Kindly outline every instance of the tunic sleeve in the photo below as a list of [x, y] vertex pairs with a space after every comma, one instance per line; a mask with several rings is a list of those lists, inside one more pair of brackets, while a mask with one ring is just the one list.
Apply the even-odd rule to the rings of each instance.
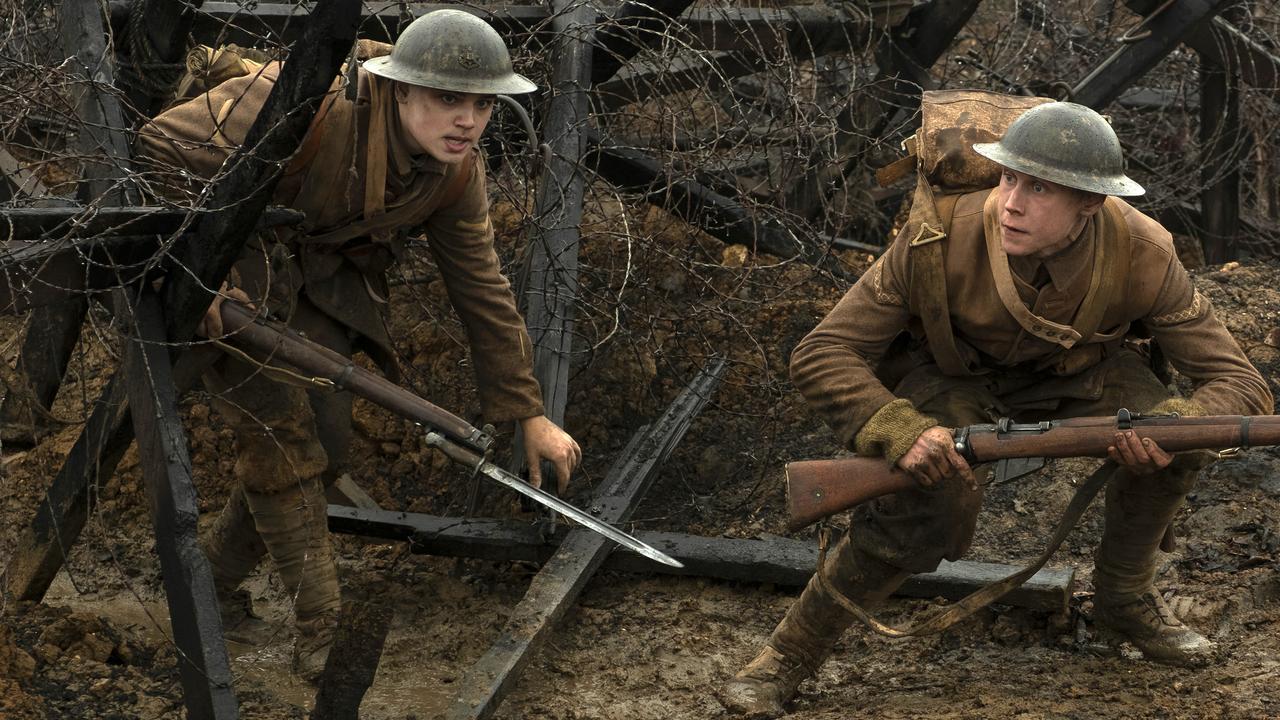
[[875, 376], [874, 367], [897, 335], [906, 328], [909, 317], [907, 298], [908, 244], [900, 241], [892, 244], [887, 252], [873, 264], [825, 317], [796, 347], [791, 357], [790, 371], [792, 380], [808, 402], [834, 431], [843, 445], [852, 448], [855, 435], [876, 412], [896, 398]]
[[539, 384], [533, 374], [533, 347], [523, 319], [518, 312], [510, 284], [501, 272], [500, 263], [494, 247], [494, 235], [489, 215], [484, 165], [477, 153], [470, 182], [457, 202], [432, 214], [425, 224], [428, 244], [439, 268], [451, 303], [466, 328], [480, 398], [486, 421], [500, 422], [542, 415], [544, 410]]
[[1273, 412], [1273, 399], [1267, 384], [1250, 362], [1234, 338], [1214, 313], [1209, 300], [1194, 289], [1184, 267], [1174, 257], [1168, 266], [1163, 283], [1151, 311], [1144, 322], [1176, 370], [1192, 380], [1196, 386], [1191, 399], [1202, 406], [1211, 414], [1269, 414]]

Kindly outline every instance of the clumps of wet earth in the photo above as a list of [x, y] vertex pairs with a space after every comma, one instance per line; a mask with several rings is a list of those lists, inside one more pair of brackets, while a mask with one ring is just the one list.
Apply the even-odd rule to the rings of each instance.
[[[637, 219], [625, 248], [608, 220], [619, 212], [604, 199], [583, 228], [584, 306], [579, 313], [580, 348], [571, 376], [568, 427], [587, 452], [570, 499], [585, 501], [637, 428], [656, 417], [712, 355], [729, 359], [728, 376], [662, 471], [628, 528], [756, 539], [784, 535], [782, 468], [788, 460], [833, 455], [840, 450], [787, 382], [786, 363], [791, 348], [839, 298], [847, 282], [825, 270], [754, 255], [693, 232], [655, 209], [627, 208]], [[1221, 660], [1205, 670], [1176, 669], [1145, 662], [1132, 647], [1104, 643], [1092, 628], [1089, 574], [1102, 520], [1096, 501], [1049, 564], [1076, 569], [1075, 591], [1066, 614], [993, 605], [939, 636], [893, 641], [854, 627], [815, 677], [802, 685], [791, 718], [1255, 718], [1280, 716], [1280, 578], [1279, 573], [1280, 453], [1256, 448], [1208, 468], [1176, 521], [1178, 548], [1161, 559], [1158, 584], [1186, 620], [1220, 644]], [[96, 511], [42, 604], [6, 602], [0, 619], [0, 718], [181, 718], [185, 710], [141, 473], [132, 450], [114, 475], [95, 484]], [[798, 593], [798, 587], [602, 572], [591, 582], [496, 713], [497, 718], [697, 719], [727, 717], [712, 692], [753, 656]], [[436, 717], [447, 708], [463, 676], [497, 637], [537, 569], [533, 565], [417, 556], [402, 544], [338, 536], [339, 568], [346, 596], [392, 609], [385, 651], [360, 717], [380, 720]], [[390, 323], [407, 385], [470, 420], [480, 419], [464, 337], [430, 261], [414, 259], [401, 269]], [[378, 408], [357, 401], [351, 475], [381, 507], [442, 514], [461, 514], [468, 494], [464, 475], [424, 445], [418, 429]], [[53, 414], [69, 423], [30, 449], [4, 447], [0, 484], [0, 548], [13, 547], [70, 447], [117, 357], [105, 319], [96, 316]], [[1028, 477], [990, 487], [969, 560], [1021, 564], [1037, 557], [1075, 487], [1097, 463], [1066, 459]], [[289, 674], [290, 599], [265, 566], [247, 582], [257, 608], [276, 630], [260, 647], [229, 645], [242, 718], [307, 718], [314, 692]], [[1195, 281], [1277, 393], [1280, 381], [1280, 266], [1257, 262], [1195, 270]], [[195, 391], [181, 400], [204, 524], [224, 503], [234, 464], [233, 442], [204, 394]], [[521, 213], [500, 204], [494, 209], [503, 258], [513, 263], [523, 249]], [[886, 621], [902, 623], [944, 600], [894, 598], [881, 610]], [[482, 493], [482, 515], [525, 517], [511, 497], [493, 489]], [[846, 251], [833, 266], [850, 277], [864, 270], [871, 258]], [[509, 452], [510, 428], [502, 428], [498, 458]]]

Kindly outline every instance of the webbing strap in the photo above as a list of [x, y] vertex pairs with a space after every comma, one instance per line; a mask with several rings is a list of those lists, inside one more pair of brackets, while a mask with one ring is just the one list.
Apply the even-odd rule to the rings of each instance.
[[881, 622], [835, 587], [828, 578], [825, 559], [829, 536], [826, 528], [821, 532], [817, 574], [821, 588], [843, 608], [874, 631], [885, 636], [899, 638], [939, 633], [971, 615], [1024, 583], [1039, 571], [1060, 546], [1094, 498], [1117, 468], [1113, 463], [1107, 462], [1078, 487], [1042, 554], [1029, 566], [976, 591], [954, 604], [938, 609], [920, 622], [904, 627], [894, 627]]
[[943, 245], [959, 196], [946, 195], [937, 200], [922, 175], [918, 181], [912, 208], [912, 218], [917, 227], [910, 240], [911, 291], [910, 296], [916, 305], [913, 309], [922, 322], [931, 354], [939, 367], [946, 375], [961, 376], [973, 375], [973, 371], [960, 354], [950, 319]]

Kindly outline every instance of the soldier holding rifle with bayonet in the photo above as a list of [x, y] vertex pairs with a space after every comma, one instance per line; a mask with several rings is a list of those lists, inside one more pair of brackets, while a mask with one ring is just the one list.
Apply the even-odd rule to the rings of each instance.
[[[513, 71], [504, 40], [484, 21], [456, 9], [427, 13], [407, 27], [388, 56], [384, 50], [333, 88], [276, 191], [275, 201], [306, 212], [304, 228], [253, 238], [201, 328], [205, 336], [217, 338], [222, 330], [218, 304], [227, 296], [249, 303], [342, 355], [363, 349], [392, 374], [392, 343], [381, 318], [390, 297], [383, 272], [403, 254], [406, 230], [423, 228], [451, 301], [466, 326], [483, 414], [488, 423], [516, 421], [522, 428], [532, 483], [539, 485], [541, 461], [553, 463], [563, 492], [582, 454], [575, 440], [545, 417], [539, 385], [532, 372], [532, 345], [495, 251], [483, 160], [477, 148], [499, 94], [528, 93], [537, 86]], [[340, 605], [339, 586], [327, 526], [324, 481], [332, 481], [345, 458], [351, 437], [351, 394], [308, 392], [264, 368], [268, 355], [223, 356], [204, 376], [218, 411], [236, 432], [236, 488], [203, 544], [211, 564], [228, 637], [254, 638], [248, 594], [237, 588], [267, 554], [295, 599], [294, 670], [306, 679], [318, 679], [331, 646]], [[256, 64], [232, 58], [242, 76], [226, 80], [161, 114], [140, 131], [139, 155], [199, 178], [212, 178], [243, 139], [279, 75], [279, 63]], [[226, 56], [214, 56], [211, 67], [227, 65]]]
[[[918, 147], [921, 173], [910, 220], [895, 241], [793, 352], [790, 371], [797, 387], [847, 448], [911, 475], [915, 485], [858, 506], [844, 535], [761, 650], [719, 693], [727, 708], [746, 717], [778, 717], [803, 679], [814, 674], [856, 615], [849, 608], [870, 606], [890, 595], [910, 574], [934, 571], [942, 559], [959, 560], [969, 547], [983, 496], [984, 467], [973, 468], [957, 451], [952, 429], [1010, 418], [1023, 423], [1088, 416], [1116, 416], [1123, 407], [1144, 415], [1255, 415], [1272, 413], [1273, 399], [1265, 382], [1191, 281], [1175, 254], [1170, 232], [1123, 200], [1145, 191], [1124, 173], [1121, 145], [1107, 120], [1088, 108], [1067, 102], [1044, 102], [1017, 114], [985, 143], [974, 143], [971, 132], [916, 135], [920, 143], [963, 140], [963, 148]], [[1208, 453], [1173, 454], [1132, 430], [1115, 429], [1106, 448], [1105, 524], [1093, 571], [1095, 623], [1139, 647], [1149, 661], [1198, 666], [1211, 659], [1215, 644], [1179, 620], [1154, 587], [1158, 549]], [[925, 156], [930, 151], [961, 153], [952, 169], [989, 158], [996, 187], [936, 197]], [[1135, 333], [1141, 329], [1194, 388], [1188, 397], [1175, 396], [1159, 378]], [[990, 108], [993, 98], [959, 94], [936, 96], [966, 122]], [[927, 97], [923, 124], [930, 123]]]

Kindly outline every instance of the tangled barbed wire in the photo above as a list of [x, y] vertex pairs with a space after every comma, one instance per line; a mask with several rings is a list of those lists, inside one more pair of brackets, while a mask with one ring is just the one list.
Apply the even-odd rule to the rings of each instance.
[[[596, 47], [594, 85], [589, 90], [590, 116], [581, 122], [588, 149], [577, 168], [587, 180], [576, 287], [571, 426], [594, 442], [614, 447], [710, 355], [729, 356], [731, 396], [718, 411], [782, 445], [795, 440], [793, 403], [785, 372], [787, 351], [890, 236], [909, 186], [877, 187], [873, 171], [899, 155], [899, 145], [917, 123], [919, 83], [1061, 97], [1109, 56], [1143, 21], [1123, 3], [1112, 0], [997, 0], [980, 4], [954, 38], [925, 38], [946, 48], [925, 74], [904, 81], [891, 52], [923, 43], [905, 30], [932, 4], [900, 0], [852, 2], [695, 2], [678, 21], [659, 18], [638, 26], [609, 20], [615, 6], [597, 6], [598, 23], [573, 30]], [[77, 67], [60, 7], [37, 0], [2, 0], [0, 9], [0, 153], [11, 181], [2, 199], [8, 209], [74, 200], [87, 216], [110, 202], [82, 191], [87, 167], [105, 168], [112, 184], [152, 184], [156, 180], [77, 141], [110, 130], [77, 117], [77, 98], [94, 89], [124, 105], [127, 136], [143, 119], [125, 85], [168, 74], [128, 31], [136, 26], [138, 3], [111, 3], [106, 46], [116, 52], [91, 73]], [[1193, 228], [1205, 188], [1238, 175], [1242, 252], [1261, 258], [1280, 253], [1278, 90], [1233, 81], [1238, 117], [1206, 130], [1200, 101], [1206, 65], [1185, 45], [1169, 54], [1106, 109], [1126, 148], [1132, 173], [1149, 191], [1139, 206], [1151, 214], [1181, 213]], [[393, 274], [397, 339], [410, 382], [440, 403], [475, 413], [462, 328], [453, 317], [423, 242], [417, 241]], [[517, 114], [502, 110], [489, 134], [490, 186], [502, 257], [512, 278], [539, 235], [538, 195], [543, 156], [533, 151]], [[230, 41], [285, 58], [292, 20], [270, 20], [282, 7], [243, 1], [195, 12], [194, 41], [215, 47]], [[518, 70], [550, 88], [553, 13], [535, 5], [464, 4], [503, 28]], [[1243, 2], [1221, 14], [1224, 21], [1262, 53], [1280, 54], [1280, 19], [1273, 4]], [[387, 39], [413, 14], [411, 4], [366, 3], [362, 36]], [[780, 239], [781, 246], [750, 247], [724, 213]], [[602, 40], [613, 32], [643, 47], [622, 51]], [[535, 118], [546, 117], [547, 92], [527, 105]], [[73, 221], [47, 242], [69, 242], [77, 232]], [[544, 143], [567, 130], [540, 125]], [[768, 444], [756, 443], [746, 452], [769, 456]], [[1253, 62], [1222, 45], [1222, 55]]]

